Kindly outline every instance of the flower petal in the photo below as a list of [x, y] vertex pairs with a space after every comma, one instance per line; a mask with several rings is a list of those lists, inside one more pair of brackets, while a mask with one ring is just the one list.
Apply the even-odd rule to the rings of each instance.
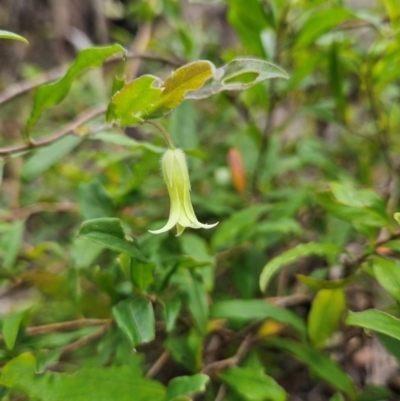
[[179, 236], [184, 232], [185, 228], [184, 226], [181, 226], [178, 222], [176, 226], [177, 228], [177, 232], [176, 236]]
[[150, 233], [157, 234], [162, 233], [169, 230], [174, 227], [177, 223], [180, 217], [181, 211], [181, 206], [179, 200], [179, 199], [176, 188], [168, 188], [168, 190], [170, 197], [170, 212], [169, 219], [165, 226], [157, 230], [149, 230]]

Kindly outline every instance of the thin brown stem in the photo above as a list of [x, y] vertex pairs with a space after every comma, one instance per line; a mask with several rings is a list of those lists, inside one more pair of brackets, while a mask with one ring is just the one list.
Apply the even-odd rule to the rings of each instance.
[[151, 367], [147, 373], [146, 372], [146, 377], [148, 378], [152, 378], [158, 373], [168, 360], [169, 358], [169, 353], [168, 351], [164, 351], [161, 355], [155, 362]]
[[159, 130], [162, 134], [168, 145], [170, 149], [175, 149], [172, 139], [169, 134], [160, 124], [156, 123], [153, 121], [146, 121], [144, 122], [153, 126]]
[[84, 346], [102, 336], [108, 330], [109, 326], [109, 324], [105, 325], [98, 330], [87, 336], [83, 337], [80, 339], [62, 348], [61, 353], [61, 357], [78, 349]]
[[53, 134], [45, 138], [34, 141], [28, 144], [13, 146], [12, 147], [0, 148], [0, 156], [8, 156], [12, 154], [29, 150], [35, 149], [41, 147], [46, 146], [54, 142], [71, 133], [74, 133], [80, 126], [98, 116], [105, 113], [107, 107], [103, 106], [99, 106], [94, 108], [87, 110], [81, 114], [74, 120], [69, 124]]
[[229, 367], [231, 367], [239, 364], [241, 360], [242, 360], [249, 350], [252, 344], [254, 339], [254, 334], [250, 333], [245, 336], [245, 337], [238, 349], [235, 355], [229, 358], [213, 362], [203, 367], [201, 372], [207, 374], [212, 374]]
[[76, 203], [68, 202], [62, 202], [60, 203], [40, 203], [29, 206], [14, 209], [9, 211], [5, 213], [0, 213], [0, 219], [3, 221], [10, 222], [12, 221], [26, 219], [30, 217], [31, 215], [44, 212], [74, 212], [78, 210]]
[[30, 335], [41, 335], [61, 331], [71, 331], [76, 330], [83, 327], [98, 326], [109, 326], [113, 322], [109, 319], [78, 319], [78, 320], [62, 322], [44, 325], [38, 326], [34, 326], [26, 328], [25, 332]]

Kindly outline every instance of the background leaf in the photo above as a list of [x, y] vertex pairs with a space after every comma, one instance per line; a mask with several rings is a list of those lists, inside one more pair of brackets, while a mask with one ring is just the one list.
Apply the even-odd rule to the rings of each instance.
[[66, 401], [74, 399], [76, 401], [85, 401], [89, 398], [101, 401], [108, 401], [115, 398], [121, 401], [130, 401], [133, 393], [137, 401], [161, 401], [165, 393], [163, 386], [157, 382], [148, 380], [138, 376], [137, 371], [127, 366], [104, 368], [93, 367], [89, 368], [83, 368], [73, 375], [47, 372], [38, 375], [35, 370], [36, 362], [32, 354], [24, 353], [10, 362], [3, 368], [0, 384], [19, 391], [32, 398], [42, 401]]
[[89, 220], [83, 223], [79, 232], [80, 237], [89, 239], [107, 248], [120, 253], [124, 253], [134, 258], [143, 263], [148, 263], [148, 259], [144, 256], [142, 252], [134, 241], [129, 241], [125, 239], [125, 234], [123, 230], [119, 219], [113, 218], [100, 218]]
[[342, 289], [323, 289], [318, 292], [313, 301], [308, 318], [308, 331], [310, 339], [315, 346], [322, 346], [326, 340], [330, 337], [336, 328], [345, 309], [346, 305], [345, 296]]
[[256, 368], [252, 368], [234, 367], [220, 374], [220, 378], [231, 388], [240, 395], [243, 399], [251, 401], [262, 401], [266, 400], [271, 401], [285, 401], [287, 397], [286, 393], [281, 386], [276, 383], [275, 380], [265, 374], [262, 369]]
[[362, 312], [355, 312], [349, 311], [349, 312], [345, 321], [346, 324], [352, 326], [358, 326], [384, 334], [400, 340], [400, 319], [399, 319], [384, 312], [374, 309], [370, 309]]
[[265, 265], [260, 276], [260, 287], [264, 292], [272, 277], [281, 269], [286, 265], [292, 263], [298, 259], [311, 255], [326, 256], [332, 256], [340, 252], [341, 248], [334, 244], [329, 244], [309, 242], [305, 244], [300, 244], [289, 250], [274, 258]]
[[205, 387], [209, 381], [209, 377], [204, 374], [200, 373], [192, 376], [183, 376], [177, 377], [171, 380], [168, 385], [165, 397], [162, 401], [171, 401], [179, 399], [184, 399], [191, 400], [191, 396], [205, 391]]
[[27, 125], [27, 130], [30, 130], [31, 128], [37, 121], [45, 110], [58, 104], [65, 98], [69, 91], [75, 78], [84, 71], [89, 68], [99, 67], [107, 58], [119, 53], [125, 54], [126, 50], [117, 44], [108, 46], [87, 48], [81, 51], [74, 62], [67, 71], [63, 78], [52, 83], [41, 86], [35, 91], [34, 106]]
[[125, 300], [118, 303], [113, 309], [113, 314], [119, 327], [129, 338], [133, 348], [144, 342], [148, 342], [153, 340], [155, 336], [155, 321], [153, 308], [151, 303], [149, 300], [141, 298], [136, 298], [132, 300]]

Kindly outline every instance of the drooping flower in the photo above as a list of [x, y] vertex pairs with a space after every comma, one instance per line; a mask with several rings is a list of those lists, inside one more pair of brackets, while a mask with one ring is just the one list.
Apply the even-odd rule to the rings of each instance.
[[158, 234], [167, 231], [176, 225], [177, 229], [177, 236], [181, 235], [186, 227], [196, 228], [195, 229], [201, 228], [210, 229], [219, 223], [211, 224], [203, 224], [199, 222], [194, 212], [190, 196], [190, 182], [188, 170], [184, 152], [180, 149], [168, 149], [161, 159], [161, 163], [164, 180], [166, 182], [170, 199], [170, 212], [169, 219], [165, 226], [157, 230], [150, 230], [151, 233]]

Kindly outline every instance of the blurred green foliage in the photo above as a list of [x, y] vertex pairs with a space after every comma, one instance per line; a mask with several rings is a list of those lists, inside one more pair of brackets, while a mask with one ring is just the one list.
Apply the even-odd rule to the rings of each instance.
[[[118, 400], [178, 401], [195, 399], [236, 401], [331, 400], [397, 400], [399, 389], [386, 374], [379, 383], [369, 372], [379, 365], [377, 353], [391, 355], [398, 369], [400, 330], [399, 223], [392, 217], [399, 209], [400, 125], [400, 8], [397, 0], [381, 0], [368, 5], [359, 2], [288, 0], [237, 0], [193, 2], [166, 0], [111, 3], [108, 12], [111, 45], [83, 50], [59, 76], [57, 82], [37, 87], [35, 93], [0, 101], [1, 163], [3, 175], [0, 216], [0, 400], [92, 400]], [[160, 172], [159, 159], [166, 146], [161, 134], [141, 120], [160, 118], [157, 122], [187, 154], [192, 190], [192, 204], [200, 222], [220, 222], [211, 230], [186, 230], [178, 239], [172, 232], [153, 235], [147, 231], [162, 226], [169, 214], [168, 192]], [[131, 51], [136, 38], [128, 28], [110, 22], [119, 18], [137, 25], [137, 36], [146, 25], [152, 30], [140, 59], [139, 78], [132, 81], [132, 63], [139, 61]], [[24, 38], [0, 30], [0, 40]], [[367, 363], [356, 355], [369, 354]], [[35, 76], [37, 69], [24, 65]]]

